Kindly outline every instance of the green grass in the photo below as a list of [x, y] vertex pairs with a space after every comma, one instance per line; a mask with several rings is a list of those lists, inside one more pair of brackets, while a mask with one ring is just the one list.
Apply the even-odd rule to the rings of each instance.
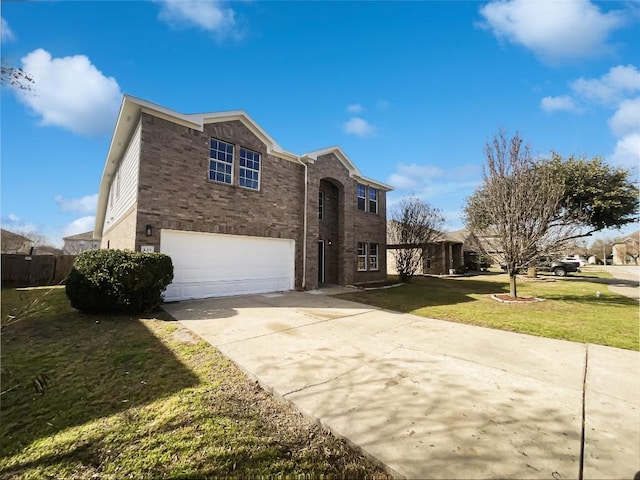
[[617, 347], [632, 350], [639, 350], [639, 306], [637, 300], [621, 296], [608, 291], [607, 286], [598, 278], [583, 278], [575, 277], [559, 280], [555, 278], [543, 277], [536, 279], [518, 278], [518, 295], [539, 297], [546, 301], [526, 304], [507, 304], [499, 303], [490, 298], [491, 294], [509, 292], [507, 274], [488, 274], [471, 277], [416, 277], [408, 284], [396, 288], [345, 294], [339, 297], [391, 310], [415, 314], [421, 316], [552, 338]]
[[[151, 316], [85, 315], [71, 308], [62, 289], [2, 290], [2, 390], [0, 414], [0, 478], [200, 478], [206, 476], [249, 476], [305, 473], [357, 477], [385, 478], [380, 470], [355, 451], [294, 411], [285, 403], [274, 399], [213, 348], [192, 335], [162, 312]], [[36, 393], [31, 379], [44, 375], [50, 378], [44, 394]]]

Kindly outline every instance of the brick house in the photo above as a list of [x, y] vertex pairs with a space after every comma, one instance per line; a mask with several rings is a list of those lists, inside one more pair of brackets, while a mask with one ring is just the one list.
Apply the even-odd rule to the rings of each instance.
[[312, 289], [324, 284], [355, 284], [386, 279], [386, 193], [391, 187], [363, 176], [338, 146], [298, 155], [285, 151], [243, 111], [185, 115], [125, 94], [106, 161], [100, 187], [94, 237], [101, 240], [101, 248], [158, 251], [171, 255], [174, 265], [174, 280], [165, 293], [166, 300], [172, 300], [299, 289]]

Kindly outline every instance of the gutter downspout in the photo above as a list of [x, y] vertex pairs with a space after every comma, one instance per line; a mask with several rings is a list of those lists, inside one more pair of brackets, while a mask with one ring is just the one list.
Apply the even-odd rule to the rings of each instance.
[[308, 165], [300, 159], [302, 157], [297, 157], [298, 162], [302, 164], [304, 168], [304, 196], [305, 194], [304, 203], [303, 226], [303, 247], [302, 265], [303, 273], [301, 285], [303, 290], [305, 289], [306, 285], [306, 271], [307, 249], [307, 220], [308, 212], [307, 214], [308, 198]]

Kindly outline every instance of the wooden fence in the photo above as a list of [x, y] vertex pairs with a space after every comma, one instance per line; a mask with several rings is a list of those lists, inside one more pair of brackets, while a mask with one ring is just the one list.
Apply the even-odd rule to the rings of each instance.
[[21, 254], [1, 254], [2, 287], [10, 287], [15, 288], [20, 287], [37, 286], [56, 285], [62, 282], [67, 276], [71, 270], [76, 255], [32, 255], [32, 256]]

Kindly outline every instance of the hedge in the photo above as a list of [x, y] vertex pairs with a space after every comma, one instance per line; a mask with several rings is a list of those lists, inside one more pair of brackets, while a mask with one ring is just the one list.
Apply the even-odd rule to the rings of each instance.
[[162, 302], [162, 293], [173, 279], [173, 265], [170, 257], [164, 254], [111, 250], [92, 250], [81, 253], [76, 258], [72, 269], [66, 281], [66, 293], [73, 307], [88, 313], [117, 312], [138, 313], [151, 310]]

